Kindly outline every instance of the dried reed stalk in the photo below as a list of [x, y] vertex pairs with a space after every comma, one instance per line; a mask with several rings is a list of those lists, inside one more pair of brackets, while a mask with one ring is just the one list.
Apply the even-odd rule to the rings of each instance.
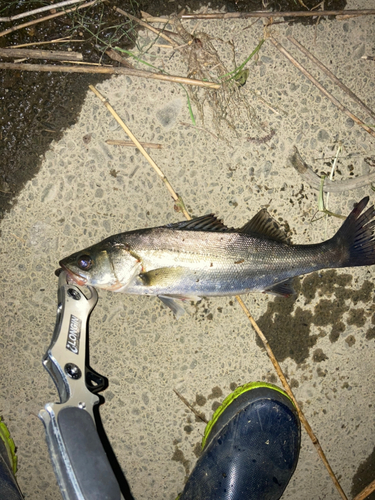
[[102, 102], [106, 107], [115, 119], [120, 125], [142, 154], [150, 164], [157, 174], [165, 184], [169, 192], [176, 203], [184, 214], [189, 221], [191, 218], [183, 202], [181, 197], [175, 192], [168, 179], [145, 150], [141, 144], [137, 139], [132, 133], [123, 121], [109, 103], [92, 84], [89, 87], [94, 93]]
[[83, 57], [81, 53], [70, 51], [55, 51], [45, 50], [27, 49], [15, 48], [0, 48], [0, 57], [22, 58], [41, 59], [58, 60], [62, 61], [66, 60], [75, 61], [82, 61]]
[[51, 11], [61, 7], [65, 7], [65, 6], [81, 2], [85, 0], [66, 0], [55, 4], [52, 4], [42, 7], [29, 11], [18, 14], [13, 16], [5, 17], [0, 17], [0, 22], [8, 22], [16, 20], [33, 15], [39, 13], [47, 11]]
[[38, 24], [45, 21], [62, 16], [68, 13], [85, 8], [89, 7], [94, 4], [102, 2], [104, 0], [94, 0], [87, 3], [61, 12], [30, 21], [26, 23], [18, 25], [0, 32], [0, 37], [4, 36], [8, 34], [26, 27], [33, 25]]
[[[259, 11], [249, 12], [239, 12], [213, 13], [183, 14], [178, 18], [183, 19], [201, 19], [205, 20], [224, 19], [236, 19], [259, 18], [299, 17], [310, 17], [333, 16], [360, 16], [375, 15], [375, 9], [363, 9], [361, 10], [343, 10], [339, 11], [335, 10], [330, 11], [326, 10], [320, 11], [304, 11], [268, 12]], [[169, 19], [165, 18], [149, 16], [148, 14], [142, 12], [142, 17], [145, 21], [150, 22], [169, 23]]]
[[267, 339], [257, 324], [240, 297], [236, 295], [236, 298], [252, 325], [254, 329], [260, 338], [274, 367], [285, 390], [293, 402], [297, 410], [299, 417], [320, 457], [328, 471], [329, 474], [336, 488], [341, 495], [342, 499], [347, 500], [347, 498], [332, 469], [317, 438], [302, 411], [286, 379], [278, 362], [275, 357]]
[[81, 40], [77, 40], [71, 39], [68, 37], [64, 37], [57, 39], [48, 41], [34, 42], [27, 43], [23, 44], [16, 45], [6, 48], [13, 48], [11, 49], [22, 48], [32, 46], [36, 46], [43, 45], [59, 43], [74, 42], [82, 42], [82, 38]]
[[353, 500], [365, 500], [371, 493], [375, 491], [375, 480], [373, 481], [358, 494]]
[[209, 82], [182, 77], [157, 73], [135, 69], [118, 67], [106, 67], [102, 66], [94, 67], [89, 66], [90, 63], [85, 63], [88, 65], [79, 67], [73, 66], [44, 65], [24, 63], [0, 63], [0, 69], [4, 69], [30, 71], [55, 72], [82, 73], [95, 73], [106, 74], [125, 75], [145, 78], [178, 83], [189, 85], [198, 86], [210, 89], [218, 89], [222, 86], [213, 82]]
[[321, 85], [301, 64], [296, 61], [290, 53], [276, 40], [271, 36], [269, 39], [274, 46], [298, 69], [320, 90], [322, 94], [326, 96], [335, 106], [348, 116], [360, 126], [367, 132], [375, 138], [375, 132], [363, 122], [356, 116], [352, 113]]
[[[109, 139], [105, 141], [105, 142], [110, 145], [116, 145], [128, 147], [132, 147], [137, 148], [136, 144], [132, 141], [114, 140]], [[156, 149], [162, 149], [162, 144], [141, 142], [143, 143], [139, 143], [145, 148]]]
[[115, 6], [115, 10], [119, 13], [123, 15], [136, 22], [147, 29], [148, 29], [167, 41], [171, 44], [173, 48], [175, 48], [179, 45], [176, 42], [160, 30], [154, 28], [145, 22]]
[[292, 36], [286, 37], [303, 53], [321, 69], [325, 74], [345, 92], [358, 104], [375, 120], [375, 113], [361, 100], [345, 85], [324, 65], [309, 51]]
[[202, 421], [207, 424], [208, 422], [208, 420], [191, 405], [186, 398], [179, 393], [176, 389], [172, 389], [175, 393], [180, 399], [195, 415], [198, 418]]
[[112, 49], [108, 49], [107, 51], [106, 49], [106, 54], [113, 60], [114, 60], [118, 62], [124, 66], [128, 68], [136, 69], [134, 67], [130, 62], [129, 64], [128, 60], [124, 57], [123, 57], [116, 51]]
[[[319, 455], [327, 469], [333, 481], [343, 500], [347, 500], [346, 496], [335, 476], [334, 472], [330, 466], [319, 442], [307, 420], [299, 406], [278, 362], [275, 357], [266, 337], [260, 329], [245, 305], [241, 298], [237, 294], [236, 299], [247, 316], [253, 327], [261, 339], [273, 364], [282, 384], [286, 391], [293, 401], [298, 412], [300, 418]], [[136, 145], [140, 151], [165, 184], [173, 199], [178, 203], [187, 219], [192, 220], [185, 207], [181, 198], [173, 189], [167, 178], [147, 153], [132, 133], [103, 96], [90, 84], [90, 89], [95, 93], [115, 118], [127, 134]], [[190, 408], [189, 403], [187, 403]]]

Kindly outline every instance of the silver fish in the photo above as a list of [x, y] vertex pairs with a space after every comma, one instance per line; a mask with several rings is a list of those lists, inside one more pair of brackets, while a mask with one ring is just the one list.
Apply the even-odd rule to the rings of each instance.
[[292, 245], [265, 208], [240, 229], [228, 228], [212, 214], [190, 220], [154, 228], [137, 230], [114, 235], [97, 244], [75, 253], [60, 262], [60, 266], [68, 272], [73, 280], [79, 284], [89, 284], [98, 288], [131, 294], [157, 295], [178, 317], [185, 311], [174, 299], [196, 299], [209, 296], [228, 296], [253, 292], [264, 292], [287, 296], [295, 293], [292, 284], [292, 278], [321, 269], [373, 265], [375, 261], [374, 206], [364, 210], [369, 200], [367, 196], [357, 204], [336, 234], [330, 239], [321, 243], [305, 245]]

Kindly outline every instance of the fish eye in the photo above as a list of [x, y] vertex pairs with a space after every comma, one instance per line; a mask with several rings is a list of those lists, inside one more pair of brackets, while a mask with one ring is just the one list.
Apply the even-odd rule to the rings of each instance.
[[92, 258], [88, 255], [83, 255], [78, 258], [77, 264], [80, 269], [83, 270], [87, 271], [88, 270], [92, 267], [93, 263], [93, 262]]

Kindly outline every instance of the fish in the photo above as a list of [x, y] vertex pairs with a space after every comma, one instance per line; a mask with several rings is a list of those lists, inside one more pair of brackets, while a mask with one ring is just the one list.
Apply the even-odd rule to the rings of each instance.
[[179, 317], [185, 312], [180, 300], [198, 300], [204, 297], [231, 296], [257, 292], [262, 292], [285, 296], [294, 295], [293, 278], [323, 269], [375, 265], [374, 206], [366, 208], [370, 197], [364, 197], [354, 208], [333, 237], [320, 243], [303, 245], [294, 245], [266, 209], [262, 209], [242, 227], [237, 229], [228, 227], [212, 213], [190, 220], [157, 227], [130, 231], [111, 236], [98, 243], [77, 252], [61, 260], [59, 264], [65, 270], [72, 281], [80, 285], [90, 285], [102, 289], [129, 294], [156, 296]]

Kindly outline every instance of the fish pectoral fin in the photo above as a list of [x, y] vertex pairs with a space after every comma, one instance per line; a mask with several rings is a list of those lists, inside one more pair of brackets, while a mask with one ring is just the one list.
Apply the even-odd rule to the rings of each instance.
[[175, 284], [176, 280], [180, 279], [188, 270], [183, 267], [166, 267], [162, 268], [154, 269], [144, 273], [140, 273], [139, 276], [145, 286], [167, 286]]
[[177, 302], [174, 297], [165, 296], [161, 295], [158, 295], [158, 297], [163, 303], [165, 305], [171, 309], [176, 318], [177, 319], [178, 319], [185, 314], [185, 310], [182, 305]]
[[290, 278], [290, 279], [280, 282], [275, 285], [264, 290], [265, 293], [268, 293], [280, 296], [280, 295], [286, 297], [296, 294], [295, 289], [294, 291], [293, 284], [294, 278]]

